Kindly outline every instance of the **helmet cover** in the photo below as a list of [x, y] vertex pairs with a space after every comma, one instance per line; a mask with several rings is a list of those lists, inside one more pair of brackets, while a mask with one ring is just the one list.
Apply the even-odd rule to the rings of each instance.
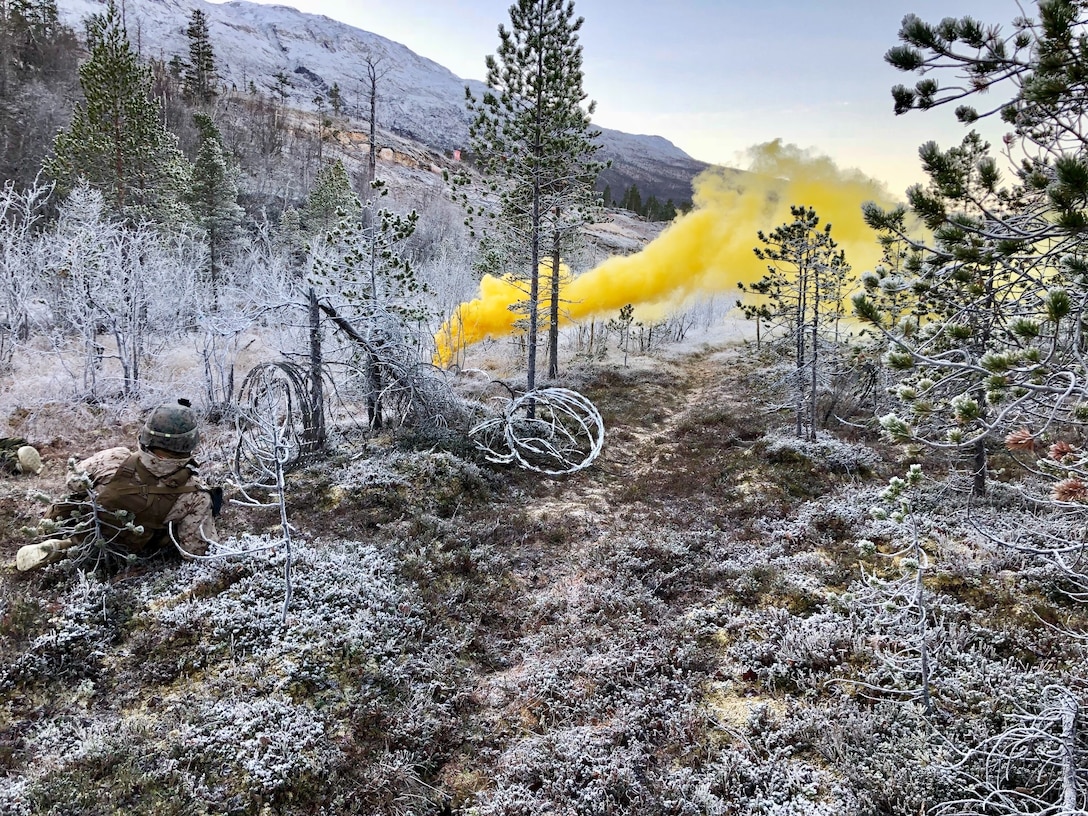
[[196, 417], [188, 402], [179, 400], [178, 404], [167, 404], [156, 407], [148, 415], [140, 432], [139, 441], [142, 447], [163, 449], [178, 453], [190, 453], [196, 448], [200, 440]]

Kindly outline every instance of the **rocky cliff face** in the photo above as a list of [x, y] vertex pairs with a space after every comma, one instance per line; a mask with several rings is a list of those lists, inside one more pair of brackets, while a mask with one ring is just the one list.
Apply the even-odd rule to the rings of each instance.
[[[286, 104], [304, 111], [315, 111], [317, 97], [326, 98], [334, 84], [340, 88], [348, 117], [361, 122], [370, 116], [361, 79], [367, 59], [374, 61], [380, 73], [378, 120], [380, 129], [448, 154], [467, 145], [469, 118], [464, 103], [466, 85], [479, 97], [486, 87], [480, 82], [458, 78], [451, 71], [391, 40], [323, 16], [302, 13], [286, 6], [272, 6], [240, 1], [216, 5], [202, 0], [126, 0], [124, 12], [129, 38], [142, 54], [167, 61], [176, 55], [186, 57], [189, 43], [185, 32], [194, 7], [202, 10], [208, 22], [210, 36], [224, 86], [242, 91], [252, 87], [269, 96], [284, 91]], [[691, 179], [706, 167], [660, 136], [630, 134], [602, 128], [600, 157], [613, 163], [600, 180], [618, 196], [632, 184], [637, 184], [644, 200], [651, 196], [680, 203], [691, 198]], [[58, 9], [64, 21], [81, 32], [83, 18], [105, 10], [106, 0], [59, 0]], [[276, 77], [285, 76], [289, 83], [285, 88]]]

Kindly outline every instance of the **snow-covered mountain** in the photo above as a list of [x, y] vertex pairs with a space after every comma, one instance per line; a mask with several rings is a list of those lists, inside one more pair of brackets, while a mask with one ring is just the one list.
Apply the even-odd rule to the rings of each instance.
[[[123, 0], [124, 17], [130, 40], [143, 55], [169, 61], [174, 55], [187, 58], [189, 41], [185, 33], [194, 7], [203, 10], [222, 82], [241, 90], [252, 84], [265, 93], [273, 93], [279, 73], [289, 78], [288, 103], [302, 110], [314, 110], [316, 95], [326, 96], [331, 87], [338, 84], [349, 116], [366, 119], [364, 89], [365, 59], [371, 56], [381, 71], [379, 127], [442, 152], [466, 146], [469, 120], [463, 99], [466, 84], [479, 96], [485, 88], [479, 81], [461, 79], [446, 68], [393, 41], [324, 16], [303, 13], [289, 7], [258, 4], [239, 0], [219, 5], [200, 0]], [[602, 176], [618, 197], [631, 182], [638, 185], [644, 200], [650, 195], [679, 202], [690, 198], [692, 177], [706, 166], [660, 136], [629, 134], [602, 128], [602, 158], [612, 159], [612, 168]], [[57, 0], [61, 19], [81, 33], [85, 17], [105, 10], [107, 0]]]

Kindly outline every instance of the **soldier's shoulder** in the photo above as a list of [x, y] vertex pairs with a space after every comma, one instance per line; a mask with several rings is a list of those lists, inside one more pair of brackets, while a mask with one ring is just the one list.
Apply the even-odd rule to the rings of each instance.
[[121, 463], [131, 456], [132, 452], [126, 447], [120, 446], [102, 450], [95, 453], [80, 462], [81, 467], [111, 462]]
[[207, 480], [201, 477], [198, 470], [196, 468], [190, 467], [191, 476], [188, 483], [199, 490], [207, 490], [211, 487]]

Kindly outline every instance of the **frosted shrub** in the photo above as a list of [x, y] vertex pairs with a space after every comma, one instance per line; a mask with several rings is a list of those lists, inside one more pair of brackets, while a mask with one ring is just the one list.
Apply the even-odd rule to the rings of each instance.
[[782, 816], [836, 816], [852, 812], [853, 796], [828, 772], [792, 756], [789, 749], [762, 756], [753, 750], [730, 746], [709, 752], [706, 761], [689, 768], [661, 760], [652, 746], [616, 722], [606, 726], [570, 728], [526, 739], [500, 757], [495, 791], [482, 794], [473, 813], [483, 816], [534, 816], [543, 812], [575, 815], [637, 813], [641, 816], [691, 816], [737, 814], [778, 814]]
[[[164, 744], [169, 742], [171, 718], [159, 723], [145, 712], [135, 712], [117, 717], [115, 711], [104, 715], [58, 718], [42, 724], [32, 736], [34, 760], [28, 777], [0, 777], [0, 803], [12, 805], [2, 813], [86, 813], [128, 809], [120, 807], [122, 799], [127, 803], [128, 780], [139, 780], [139, 786], [151, 794], [147, 797], [164, 806], [138, 812], [163, 812], [167, 798], [191, 800], [194, 794], [193, 778], [174, 761], [158, 755]], [[108, 770], [115, 787], [102, 787], [97, 784]]]
[[1078, 678], [1082, 657], [1071, 657], [1072, 672], [1061, 672], [1050, 666], [1027, 666], [1003, 659], [994, 653], [993, 644], [1002, 640], [1001, 633], [988, 630], [974, 631], [977, 627], [963, 626], [952, 631], [945, 649], [942, 679], [942, 701], [945, 707], [972, 724], [972, 728], [958, 727], [959, 739], [972, 743], [988, 738], [1008, 714], [1021, 711], [1040, 697], [1044, 688]]
[[853, 532], [868, 521], [868, 506], [871, 500], [870, 491], [853, 488], [845, 490], [841, 496], [828, 497], [822, 496], [816, 500], [803, 503], [787, 517], [764, 516], [754, 521], [753, 527], [762, 534], [763, 539], [784, 542], [797, 551], [808, 546], [825, 546], [836, 541], [853, 536]]
[[423, 451], [393, 450], [353, 461], [341, 468], [331, 470], [329, 477], [334, 486], [333, 490], [341, 493], [361, 489], [394, 493], [404, 497], [410, 505], [428, 512], [437, 508], [446, 515], [452, 514], [460, 504], [482, 497], [489, 497], [500, 484], [500, 476], [484, 470], [474, 462], [447, 452], [431, 450]]
[[232, 700], [198, 701], [176, 736], [173, 754], [183, 766], [192, 765], [208, 769], [205, 784], [216, 776], [234, 777], [229, 786], [267, 795], [297, 783], [298, 778], [319, 773], [337, 762], [339, 753], [328, 722], [310, 706], [295, 703], [281, 695], [250, 700]]
[[[933, 696], [938, 720], [951, 716], [957, 728], [983, 728], [970, 739], [982, 739], [994, 715], [1014, 709], [1022, 700], [1031, 698], [1044, 684], [1057, 682], [1059, 660], [1077, 668], [1080, 660], [1080, 645], [1054, 632], [1033, 633], [995, 618], [986, 625], [972, 606], [940, 593], [927, 594], [927, 615], [929, 622], [926, 632]], [[918, 697], [920, 677], [917, 618], [911, 609], [902, 605], [913, 593], [912, 575], [884, 580], [869, 579], [852, 585], [840, 600], [851, 616], [858, 639], [858, 657], [867, 656], [869, 661], [854, 660], [855, 669], [842, 675], [842, 685], [862, 698], [907, 701]], [[1008, 653], [1034, 655], [1044, 648], [1055, 665], [1051, 667], [1024, 665], [1008, 659]]]
[[1049, 685], [1024, 701], [1006, 721], [1004, 730], [967, 751], [950, 763], [949, 772], [964, 787], [960, 796], [941, 803], [933, 812], [942, 816], [990, 815], [1017, 816], [1027, 813], [1072, 815], [1084, 813], [1086, 772], [1079, 759], [1087, 746], [1083, 728], [1078, 722], [1083, 705], [1083, 696], [1062, 685]]
[[[1083, 522], [1083, 503], [1070, 501], [1065, 507], [1056, 504], [1042, 505], [1025, 491], [1009, 485], [993, 485], [991, 502], [971, 510], [970, 522], [978, 528], [980, 537], [997, 566], [1017, 567], [1022, 574], [1030, 574], [1081, 604], [1088, 602], [1088, 570], [1084, 565], [1088, 539]], [[1025, 517], [1030, 518], [1030, 523], [1024, 523]]]
[[398, 470], [396, 466], [404, 455], [396, 456], [368, 456], [356, 459], [341, 469], [333, 476], [338, 486], [348, 489], [361, 486], [370, 486], [394, 488], [406, 487], [411, 483], [406, 475]]
[[[214, 566], [190, 565], [178, 569], [175, 601], [151, 609], [159, 626], [196, 626], [206, 634], [210, 648], [223, 657], [234, 655], [259, 655], [266, 659], [279, 658], [282, 675], [273, 672], [265, 676], [264, 683], [288, 683], [306, 676], [306, 663], [345, 649], [367, 653], [372, 661], [396, 660], [421, 623], [414, 615], [412, 602], [394, 578], [392, 565], [373, 546], [351, 541], [319, 548], [314, 544], [295, 544], [292, 613], [286, 626], [282, 625], [278, 614], [284, 591], [281, 568], [285, 554], [276, 552], [238, 567], [227, 562], [212, 562]], [[229, 580], [229, 586], [211, 597], [200, 597], [200, 593], [186, 592], [185, 585], [215, 585], [222, 580]]]
[[111, 721], [87, 720], [80, 721], [71, 718], [49, 720], [40, 724], [32, 733], [35, 748], [39, 756], [53, 762], [58, 762], [63, 758], [76, 758], [98, 750], [103, 743], [104, 739], [117, 725]]
[[764, 533], [764, 542], [754, 548], [747, 548], [733, 552], [720, 568], [722, 572], [722, 588], [743, 605], [751, 606], [765, 603], [785, 607], [797, 615], [820, 608], [824, 602], [824, 576], [830, 567], [827, 558], [816, 552], [806, 551], [786, 555], [787, 546], [792, 549], [794, 545], [791, 535], [780, 535], [781, 528], [776, 525], [768, 525]]
[[888, 695], [901, 700], [920, 700], [928, 712], [932, 710], [931, 699], [940, 663], [945, 621], [939, 611], [940, 600], [922, 587], [911, 563], [907, 561], [900, 574], [886, 579], [870, 574], [850, 587], [839, 600], [851, 611], [858, 632], [867, 638], [868, 652], [873, 661], [872, 667], [863, 673], [861, 694], [879, 697]]
[[[458, 696], [441, 688], [457, 676], [451, 668], [454, 646], [427, 642], [422, 611], [410, 588], [397, 577], [394, 564], [373, 545], [350, 541], [296, 546], [295, 598], [287, 624], [281, 622], [283, 552], [239, 560], [188, 563], [166, 567], [125, 589], [82, 576], [63, 597], [52, 627], [2, 669], [5, 685], [40, 683], [70, 676], [83, 680], [66, 688], [64, 696], [90, 699], [108, 691], [98, 687], [99, 663], [124, 626], [128, 649], [109, 669], [148, 685], [146, 689], [109, 685], [108, 690], [120, 703], [93, 720], [81, 717], [47, 719], [28, 742], [25, 773], [0, 786], [0, 795], [17, 804], [16, 784], [25, 779], [30, 800], [79, 812], [85, 785], [107, 763], [115, 779], [140, 773], [165, 790], [186, 790], [190, 799], [215, 807], [243, 809], [253, 796], [273, 802], [320, 784], [316, 781], [346, 770], [340, 745], [352, 743], [351, 722], [371, 718], [394, 739], [413, 748], [410, 765], [419, 765], [433, 748], [426, 743], [456, 719], [449, 708]], [[245, 549], [261, 542], [261, 536], [224, 543]], [[360, 769], [349, 769], [358, 778], [367, 775]]]
[[827, 717], [819, 711], [787, 707], [774, 715], [767, 704], [753, 705], [746, 721], [727, 731], [703, 736], [713, 746], [699, 760], [685, 766], [673, 765], [652, 767], [648, 775], [658, 797], [644, 812], [688, 816], [779, 814], [783, 816], [827, 816], [860, 812], [856, 796], [834, 771], [825, 767], [823, 759], [811, 760], [813, 743], [828, 727]]
[[773, 689], [785, 686], [815, 692], [819, 690], [829, 671], [843, 662], [852, 652], [852, 634], [848, 619], [833, 611], [822, 611], [805, 618], [797, 618], [784, 609], [772, 607], [760, 610], [746, 610], [734, 618], [724, 629], [734, 637], [728, 653], [733, 660], [755, 673], [766, 688]]
[[708, 550], [714, 546], [714, 538], [705, 534], [687, 534], [672, 532], [668, 535], [651, 532], [637, 533], [608, 541], [610, 546], [596, 554], [604, 568], [623, 584], [636, 583], [654, 595], [666, 597], [685, 588], [690, 588], [707, 556]]
[[641, 812], [674, 816], [815, 816], [841, 816], [858, 812], [856, 797], [827, 771], [805, 761], [784, 758], [760, 759], [753, 752], [730, 746], [717, 754], [711, 762], [697, 769], [685, 768], [670, 769], [661, 782], [662, 798], [653, 806]]
[[853, 473], [866, 472], [876, 469], [881, 460], [880, 455], [868, 446], [842, 441], [825, 431], [818, 431], [816, 441], [810, 441], [781, 433], [769, 433], [764, 436], [761, 442], [768, 457], [773, 460], [787, 454], [809, 460], [816, 466], [830, 472], [839, 473]]
[[0, 782], [0, 812], [13, 816], [31, 816], [31, 807], [27, 797], [27, 790], [30, 784], [24, 779], [6, 780]]
[[498, 483], [499, 479], [494, 473], [484, 470], [476, 463], [447, 452], [439, 451], [393, 453], [388, 460], [390, 468], [416, 482], [425, 482], [431, 491], [443, 494], [451, 490], [485, 492]]
[[423, 477], [429, 480], [439, 480], [453, 476], [470, 475], [480, 478], [482, 472], [478, 466], [447, 452], [429, 451], [425, 453], [406, 451], [396, 451], [389, 454], [388, 461], [391, 468], [410, 477]]
[[[307, 704], [296, 704], [282, 696], [242, 700], [232, 699], [175, 701], [151, 716], [142, 711], [90, 720], [57, 720], [43, 725], [34, 736], [35, 761], [30, 775], [22, 785], [0, 786], [0, 801], [41, 806], [23, 812], [42, 812], [51, 805], [67, 805], [63, 812], [89, 812], [79, 807], [122, 802], [124, 783], [118, 779], [134, 778], [148, 789], [140, 812], [164, 812], [153, 804], [156, 798], [179, 797], [187, 801], [217, 804], [267, 798], [327, 772], [341, 760], [336, 735], [328, 720]], [[121, 790], [108, 798], [93, 785], [107, 767]]]
[[498, 767], [496, 792], [482, 795], [478, 809], [479, 816], [532, 816], [558, 808], [569, 814], [647, 813], [641, 806], [650, 798], [643, 771], [652, 761], [648, 748], [637, 736], [616, 725], [599, 727], [579, 726], [530, 737], [518, 743], [501, 757]]
[[[685, 713], [692, 703], [692, 691], [687, 682], [691, 662], [696, 658], [693, 643], [676, 621], [649, 631], [636, 619], [617, 615], [615, 629], [588, 628], [574, 643], [553, 644], [552, 654], [547, 656], [547, 639], [555, 635], [548, 629], [525, 645], [541, 656], [522, 668], [510, 684], [522, 717], [545, 728], [564, 727], [608, 716], [622, 716], [639, 725], [644, 740], [668, 742], [685, 728]], [[636, 639], [623, 633], [641, 631], [645, 633]]]
[[0, 690], [7, 690], [13, 686], [96, 674], [98, 662], [115, 633], [116, 622], [110, 614], [110, 603], [119, 600], [108, 584], [91, 575], [77, 573], [77, 580], [69, 590], [58, 599], [59, 609], [49, 622], [49, 631], [36, 637], [23, 654], [11, 657], [4, 665], [0, 665]]
[[844, 785], [858, 798], [857, 808], [851, 813], [880, 813], [889, 816], [917, 816], [942, 799], [955, 794], [959, 788], [944, 766], [944, 740], [928, 727], [919, 707], [897, 703], [878, 703], [870, 707], [859, 708], [846, 704], [829, 712], [822, 728], [813, 733], [814, 748], [841, 773]]

